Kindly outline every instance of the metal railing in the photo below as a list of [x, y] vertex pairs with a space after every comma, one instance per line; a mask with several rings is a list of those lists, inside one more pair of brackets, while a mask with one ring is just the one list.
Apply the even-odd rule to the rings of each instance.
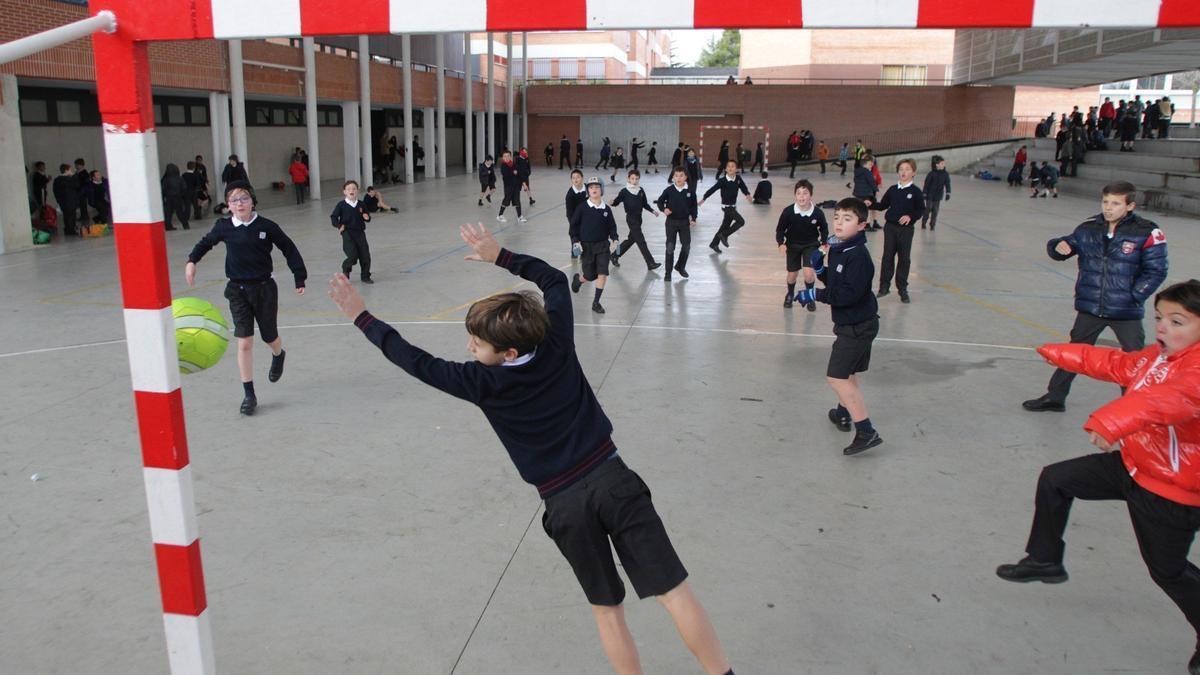
[[[869, 150], [878, 155], [890, 154], [935, 148], [1003, 141], [1033, 136], [1035, 121], [1009, 117], [994, 119], [896, 130], [858, 135], [830, 135], [817, 137], [829, 147], [831, 160], [837, 160], [842, 143], [847, 143], [853, 161], [853, 149], [859, 140]], [[772, 164], [783, 165], [787, 163], [786, 147], [772, 154]]]
[[[647, 76], [643, 77], [611, 78], [588, 78], [584, 77], [570, 78], [531, 77], [529, 85], [718, 85], [735, 86], [727, 82], [727, 76], [708, 77], [704, 76], [663, 77]], [[952, 85], [950, 79], [930, 79], [919, 82], [904, 81], [876, 78], [752, 78], [752, 83], [748, 85], [742, 80], [737, 81], [737, 86], [782, 85], [841, 86], [919, 86], [944, 87]]]

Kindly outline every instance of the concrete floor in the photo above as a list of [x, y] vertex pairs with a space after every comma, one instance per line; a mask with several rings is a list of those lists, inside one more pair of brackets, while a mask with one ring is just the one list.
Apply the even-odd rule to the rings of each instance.
[[[1029, 347], [1064, 338], [1071, 323], [1074, 264], [1049, 261], [1043, 243], [1097, 211], [1099, 198], [1027, 199], [1025, 191], [957, 176], [937, 232], [917, 232], [911, 306], [890, 295], [880, 302], [882, 330], [865, 383], [866, 401], [886, 444], [861, 457], [843, 457], [848, 438], [824, 419], [833, 398], [823, 379], [831, 338], [829, 310], [782, 309], [784, 268], [772, 231], [791, 190], [780, 172], [775, 206], [741, 208], [749, 223], [720, 257], [704, 248], [721, 218], [715, 198], [700, 213], [687, 280], [666, 284], [633, 254], [609, 281], [603, 317], [590, 313], [590, 287], [576, 300], [578, 354], [611, 420], [620, 452], [653, 488], [658, 507], [738, 673], [1181, 673], [1195, 643], [1183, 617], [1147, 576], [1122, 504], [1085, 504], [1076, 509], [1068, 535], [1070, 584], [1009, 585], [993, 577], [994, 566], [1022, 557], [1039, 467], [1090, 451], [1080, 427], [1088, 412], [1118, 394], [1113, 386], [1078, 380], [1066, 414], [1026, 414], [1019, 401], [1041, 394], [1051, 371]], [[309, 295], [281, 294], [280, 325], [290, 359], [282, 382], [266, 383], [267, 349], [256, 347], [260, 409], [254, 418], [239, 418], [240, 387], [232, 354], [211, 371], [186, 377], [184, 391], [207, 588], [219, 671], [230, 673], [609, 673], [584, 597], [553, 544], [540, 530], [540, 500], [519, 478], [480, 412], [424, 386], [393, 367], [337, 313], [322, 288], [343, 257], [326, 202], [266, 210], [297, 240], [312, 276]], [[111, 238], [69, 242], [0, 258], [0, 577], [0, 671], [7, 673], [156, 673], [167, 669]], [[505, 246], [572, 268], [561, 205], [567, 174], [539, 169], [530, 223], [497, 225], [494, 208], [476, 208], [473, 177], [463, 176], [384, 191], [403, 211], [370, 224], [377, 285], [363, 290], [370, 308], [418, 344], [448, 358], [467, 359], [462, 318], [471, 300], [515, 286], [500, 269], [465, 263], [456, 224], [483, 219]], [[664, 611], [652, 601], [633, 602], [626, 609], [648, 673], [699, 672]], [[202, 261], [197, 289], [183, 287], [184, 257], [202, 231], [168, 233], [177, 294], [207, 298], [225, 310], [220, 249]], [[1150, 214], [1169, 234], [1173, 281], [1194, 276], [1200, 241], [1195, 221]], [[817, 199], [844, 197], [843, 179], [817, 178]], [[646, 229], [656, 256], [663, 256], [662, 222], [651, 217]], [[665, 183], [661, 174], [644, 181], [655, 196]], [[873, 233], [870, 246], [878, 260], [883, 236]]]

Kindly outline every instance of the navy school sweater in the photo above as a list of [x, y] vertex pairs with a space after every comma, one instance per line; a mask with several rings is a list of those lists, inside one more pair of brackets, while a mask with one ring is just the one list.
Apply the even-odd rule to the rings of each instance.
[[495, 181], [495, 169], [494, 165], [489, 167], [486, 163], [480, 163], [478, 168], [479, 180], [481, 184], [485, 186], [490, 185], [494, 185]]
[[686, 185], [681, 189], [670, 183], [656, 201], [659, 210], [663, 211], [668, 208], [672, 211], [667, 217], [671, 219], [695, 219], [697, 215], [697, 204], [696, 195]]
[[874, 210], [885, 210], [884, 223], [894, 223], [898, 224], [901, 217], [906, 215], [911, 218], [907, 226], [911, 226], [924, 215], [926, 209], [924, 194], [913, 182], [904, 188], [896, 184], [889, 187], [882, 198], [869, 207]]
[[796, 204], [787, 206], [780, 214], [776, 230], [776, 241], [778, 245], [786, 244], [791, 247], [821, 246], [828, 237], [828, 225], [822, 210], [813, 203], [811, 214], [805, 215], [797, 212]]
[[216, 221], [211, 231], [204, 235], [187, 257], [190, 262], [197, 263], [220, 241], [226, 245], [225, 269], [227, 278], [236, 282], [260, 282], [270, 279], [273, 269], [271, 253], [273, 246], [277, 246], [284, 255], [293, 274], [296, 288], [304, 287], [307, 274], [302, 256], [293, 242], [276, 223], [256, 213], [249, 224], [234, 227], [232, 218], [221, 218]]
[[366, 223], [370, 218], [366, 211], [366, 205], [361, 201], [352, 206], [343, 199], [334, 208], [330, 215], [331, 223], [334, 228], [345, 226], [345, 230], [356, 230], [365, 231]]
[[653, 213], [644, 189], [638, 187], [635, 194], [628, 186], [621, 190], [611, 204], [614, 208], [619, 205], [624, 205], [627, 224], [639, 226], [642, 222], [642, 210]]
[[753, 202], [757, 204], [769, 204], [772, 197], [773, 189], [772, 183], [768, 180], [764, 179], [757, 183], [753, 197]]
[[516, 193], [520, 185], [518, 170], [515, 163], [506, 163], [502, 161], [499, 166], [500, 166], [501, 175], [505, 193], [507, 194]]
[[587, 191], [586, 187], [578, 191], [572, 186], [567, 189], [565, 198], [566, 216], [567, 220], [570, 221], [578, 205], [587, 200]]
[[878, 317], [878, 301], [871, 289], [874, 276], [874, 266], [866, 246], [866, 235], [861, 231], [848, 240], [831, 244], [825, 265], [825, 271], [819, 276], [826, 286], [816, 290], [816, 300], [831, 305], [833, 322], [838, 325], [855, 325]]
[[566, 488], [617, 452], [611, 437], [612, 425], [598, 402], [576, 356], [573, 338], [573, 312], [568, 281], [563, 273], [539, 259], [502, 249], [495, 264], [537, 285], [543, 294], [551, 325], [544, 340], [535, 348], [529, 361], [519, 366], [486, 366], [478, 362], [461, 363], [442, 360], [407, 342], [395, 329], [364, 311], [353, 322], [387, 359], [421, 381], [451, 395], [479, 406], [504, 446], [522, 478], [536, 487], [543, 499]]
[[724, 172], [704, 194], [702, 198], [706, 199], [719, 189], [720, 193], [722, 206], [736, 206], [737, 200], [737, 194], [739, 191], [748, 196], [749, 192], [748, 188], [740, 175], [735, 174], [734, 179], [730, 180]]
[[600, 242], [606, 239], [618, 240], [618, 233], [612, 209], [602, 201], [599, 206], [593, 206], [590, 201], [586, 200], [577, 206], [575, 212], [572, 216], [569, 230], [572, 241], [581, 242]]
[[932, 201], [940, 201], [951, 193], [951, 185], [949, 172], [944, 169], [933, 169], [927, 175], [923, 185], [923, 192], [926, 198]]
[[852, 195], [860, 199], [867, 198], [873, 199], [877, 191], [877, 187], [871, 167], [859, 166], [854, 169], [854, 178]]

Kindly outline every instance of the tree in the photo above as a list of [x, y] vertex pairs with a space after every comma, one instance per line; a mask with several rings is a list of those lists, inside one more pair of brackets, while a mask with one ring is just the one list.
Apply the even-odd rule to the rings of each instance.
[[669, 38], [668, 57], [668, 67], [673, 68], [677, 68], [686, 66], [686, 64], [679, 61], [677, 57], [676, 45], [673, 37]]
[[697, 63], [698, 67], [717, 67], [734, 68], [738, 67], [740, 60], [740, 31], [731, 29], [725, 29], [719, 39], [710, 37], [709, 43], [701, 53]]

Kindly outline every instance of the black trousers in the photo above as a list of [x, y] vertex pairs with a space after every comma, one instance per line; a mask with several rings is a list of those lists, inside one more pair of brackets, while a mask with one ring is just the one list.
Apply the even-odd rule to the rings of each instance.
[[606, 156], [601, 158], [601, 160], [595, 165], [594, 169], [598, 170], [602, 167], [606, 169], [609, 168], [609, 157]]
[[[666, 237], [666, 263], [669, 268], [673, 267], [678, 270], [685, 269], [689, 253], [691, 238], [690, 223], [688, 217], [680, 218], [668, 217], [665, 223]], [[675, 249], [677, 236], [681, 248], [677, 263], [675, 259]]]
[[940, 209], [941, 199], [926, 199], [926, 211], [922, 218], [922, 228], [928, 223], [931, 230], [936, 227], [938, 213]]
[[723, 220], [718, 230], [714, 235], [713, 239], [710, 246], [716, 246], [718, 242], [722, 237], [727, 238], [745, 225], [745, 219], [740, 214], [735, 207], [731, 207], [723, 206]]
[[296, 201], [297, 204], [301, 204], [304, 203], [307, 185], [303, 183], [294, 183], [294, 189]]
[[[1130, 352], [1143, 349], [1145, 337], [1144, 327], [1141, 320], [1116, 320], [1106, 319], [1084, 312], [1078, 312], [1073, 326], [1070, 332], [1070, 342], [1077, 343], [1095, 344], [1103, 330], [1107, 327], [1113, 330], [1123, 351]], [[1076, 374], [1060, 369], [1056, 369], [1050, 380], [1048, 387], [1048, 396], [1055, 401], [1064, 403]]]
[[847, 166], [848, 162], [845, 160], [838, 160], [831, 162], [836, 166], [840, 166], [841, 170], [841, 175], [845, 175], [847, 170]]
[[624, 256], [629, 249], [636, 245], [648, 266], [655, 262], [646, 242], [642, 229], [642, 223], [627, 222], [629, 230], [627, 238], [618, 246], [617, 256]]
[[170, 196], [164, 198], [164, 211], [165, 227], [169, 229], [173, 227], [173, 216], [178, 217], [183, 228], [188, 229], [190, 226], [189, 219], [191, 208], [186, 199], [182, 196]]
[[819, 160], [820, 166], [820, 173], [825, 175], [826, 171], [826, 164], [827, 160], [821, 159], [823, 160]]
[[347, 258], [342, 263], [342, 272], [349, 276], [355, 264], [360, 264], [360, 275], [363, 280], [371, 278], [370, 272], [371, 262], [369, 247], [364, 230], [355, 230], [347, 229], [342, 232], [343, 250]]
[[1088, 455], [1046, 466], [1039, 477], [1035, 501], [1035, 513], [1026, 551], [1036, 561], [1062, 564], [1065, 548], [1063, 538], [1068, 522], [1069, 511], [1074, 500], [1121, 500], [1126, 502], [1140, 552], [1153, 580], [1176, 604], [1200, 636], [1200, 570], [1188, 561], [1188, 554], [1196, 532], [1200, 527], [1200, 507], [1187, 506], [1156, 495], [1139, 486], [1129, 475], [1118, 451]]
[[561, 152], [559, 158], [559, 168], [560, 170], [564, 168], [564, 163], [568, 166], [572, 166], [570, 159], [570, 152]]
[[911, 251], [914, 234], [913, 223], [906, 225], [901, 225], [897, 223], [884, 223], [884, 249], [881, 264], [881, 270], [879, 288], [883, 289], [890, 288], [894, 271], [896, 287], [901, 291], [907, 291], [911, 257]]
[[753, 173], [761, 170], [765, 170], [765, 166], [764, 162], [762, 158], [756, 158], [755, 163], [751, 167], [750, 171]]
[[63, 233], [66, 235], [74, 235], [78, 233], [76, 222], [78, 208], [76, 204], [69, 202], [63, 204], [59, 203], [63, 216]]
[[511, 189], [506, 186], [499, 214], [503, 214], [506, 207], [511, 205], [515, 207], [516, 212], [520, 217], [522, 212], [520, 200], [520, 187]]

